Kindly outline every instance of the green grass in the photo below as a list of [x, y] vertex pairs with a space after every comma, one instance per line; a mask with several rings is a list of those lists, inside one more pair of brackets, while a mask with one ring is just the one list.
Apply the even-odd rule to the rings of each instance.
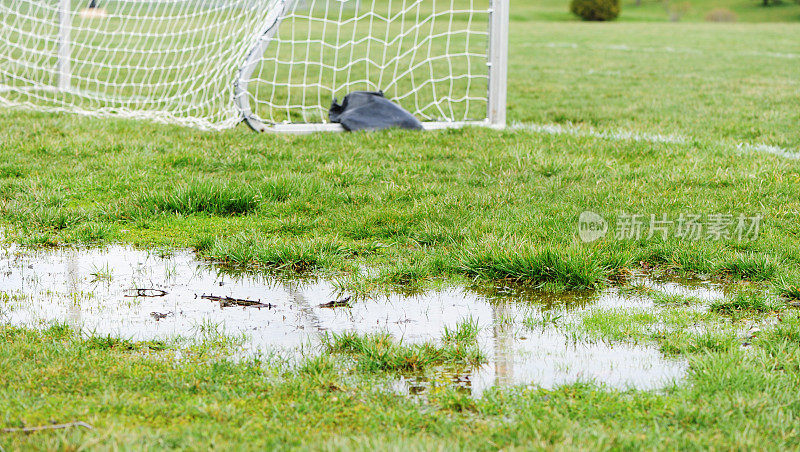
[[[138, 199], [134, 201], [132, 207], [135, 211], [129, 214], [133, 217], [144, 216], [151, 212], [158, 213], [162, 212], [186, 215], [200, 213], [206, 213], [212, 215], [240, 215], [254, 212], [260, 204], [262, 197], [260, 193], [254, 191], [251, 186], [231, 184], [220, 184], [213, 181], [205, 181], [201, 182], [193, 182], [175, 188], [168, 192], [160, 191], [144, 194]], [[276, 196], [283, 197], [282, 194], [276, 193]]]
[[[798, 448], [797, 417], [800, 413], [796, 390], [800, 366], [800, 319], [788, 314], [774, 328], [765, 330], [747, 351], [728, 345], [723, 336], [699, 337], [689, 354], [692, 365], [688, 382], [661, 392], [613, 391], [587, 384], [566, 385], [553, 390], [529, 388], [491, 392], [473, 401], [449, 390], [418, 402], [385, 391], [385, 374], [346, 369], [332, 354], [308, 359], [295, 368], [280, 360], [219, 361], [189, 352], [177, 361], [171, 345], [153, 347], [145, 344], [81, 339], [65, 328], [37, 331], [0, 326], [0, 365], [15, 372], [16, 378], [1, 380], [2, 426], [19, 427], [78, 420], [92, 424], [96, 429], [0, 435], [0, 445], [6, 449], [87, 447], [96, 448], [264, 448], [429, 449], [433, 448], [495, 450], [500, 443], [506, 447], [645, 448], [669, 449], [702, 448]], [[375, 346], [373, 338], [352, 336], [349, 341]]]
[[336, 258], [346, 258], [356, 252], [342, 247], [339, 243], [305, 239], [293, 241], [270, 239], [261, 239], [249, 234], [239, 234], [227, 240], [217, 239], [208, 245], [202, 244], [204, 254], [208, 257], [222, 263], [237, 267], [253, 269], [257, 268], [277, 270], [285, 270], [297, 273], [302, 273], [317, 269], [325, 265], [332, 266]]
[[679, 293], [667, 293], [656, 291], [647, 291], [648, 295], [656, 304], [670, 306], [675, 306], [682, 305], [689, 306], [701, 303], [701, 300], [697, 297], [684, 295]]
[[789, 299], [795, 300], [800, 299], [800, 284], [795, 283], [797, 277], [792, 277], [795, 279], [779, 279], [775, 285], [779, 293], [783, 296]]
[[462, 261], [462, 271], [466, 274], [497, 281], [506, 279], [515, 282], [523, 282], [541, 286], [547, 282], [571, 290], [595, 289], [603, 285], [605, 274], [604, 269], [598, 257], [580, 248], [554, 251], [549, 249], [539, 250], [520, 244], [513, 247], [510, 253], [507, 248], [494, 246], [467, 252]]
[[486, 356], [478, 347], [476, 341], [477, 325], [471, 322], [465, 322], [450, 330], [446, 330], [441, 344], [430, 342], [419, 344], [404, 344], [387, 333], [380, 333], [361, 335], [353, 332], [327, 335], [321, 340], [326, 353], [350, 355], [357, 363], [358, 369], [367, 372], [424, 372], [436, 367], [448, 366], [468, 369], [486, 363]]
[[[798, 24], [744, 24], [666, 23], [661, 4], [626, 5], [618, 24], [586, 24], [571, 20], [563, 0], [514, 5], [510, 50], [509, 115], [512, 122], [557, 126], [575, 133], [546, 133], [522, 128], [499, 131], [472, 129], [419, 133], [393, 132], [298, 136], [253, 134], [243, 128], [214, 133], [140, 122], [1, 110], [0, 120], [0, 223], [8, 240], [35, 246], [120, 242], [156, 248], [194, 247], [203, 257], [243, 269], [326, 275], [344, 291], [364, 293], [387, 289], [409, 293], [454, 283], [510, 285], [521, 292], [591, 290], [623, 282], [631, 271], [649, 270], [661, 274], [693, 273], [735, 283], [735, 292], [716, 302], [627, 287], [654, 302], [654, 308], [595, 309], [578, 320], [555, 308], [523, 319], [526, 329], [556, 328], [573, 338], [650, 345], [689, 362], [689, 378], [660, 392], [620, 391], [589, 384], [568, 385], [551, 390], [529, 387], [492, 390], [476, 401], [450, 388], [414, 401], [386, 390], [399, 374], [474, 365], [486, 358], [474, 343], [479, 327], [469, 321], [446, 330], [443, 341], [413, 345], [379, 334], [329, 336], [319, 356], [301, 358], [295, 365], [274, 355], [251, 361], [233, 358], [245, 338], [225, 336], [218, 324], [198, 324], [195, 342], [139, 342], [117, 337], [81, 337], [62, 325], [43, 331], [0, 325], [0, 370], [15, 378], [0, 378], [0, 427], [85, 420], [97, 429], [0, 435], [3, 449], [277, 449], [691, 449], [798, 449], [800, 405], [800, 319], [785, 299], [800, 299], [800, 225], [800, 161], [738, 147], [739, 142], [799, 149]], [[612, 234], [591, 244], [580, 243], [576, 221], [585, 209], [600, 213], [612, 225], [624, 214], [762, 214], [758, 240], [651, 238], [616, 240]], [[800, 7], [788, 4], [774, 8], [729, 3], [742, 21], [790, 20]], [[681, 136], [673, 142], [614, 137], [619, 133]], [[712, 3], [697, 0], [685, 20], [697, 20]], [[755, 338], [743, 334], [753, 323], [763, 329]], [[101, 280], [110, 276], [100, 268], [94, 273]]]
[[798, 82], [796, 77], [798, 24], [754, 24], [564, 23], [542, 22], [534, 26], [521, 22], [512, 24], [510, 72], [519, 76], [511, 76], [509, 106], [511, 119], [527, 123], [557, 124], [609, 131], [618, 131], [680, 136], [699, 140], [694, 145], [702, 147], [704, 142], [760, 143], [798, 149], [800, 142], [790, 126], [798, 121], [798, 113], [789, 107], [798, 103]]
[[[12, 238], [31, 244], [102, 243], [113, 239], [145, 246], [192, 246], [209, 258], [238, 266], [299, 271], [322, 270], [339, 279], [356, 275], [371, 285], [424, 286], [439, 278], [451, 279], [512, 280], [556, 290], [600, 288], [621, 271], [643, 265], [756, 281], [788, 281], [800, 259], [794, 213], [798, 208], [797, 184], [788, 183], [799, 170], [796, 162], [765, 154], [742, 154], [719, 144], [659, 144], [514, 131], [500, 133], [477, 129], [414, 134], [399, 133], [305, 136], [264, 136], [235, 131], [214, 134], [150, 125], [139, 138], [94, 131], [93, 120], [6, 111], [3, 120], [9, 125], [0, 149], [3, 159], [25, 169], [27, 176], [0, 180], [0, 214]], [[661, 239], [615, 240], [612, 234], [594, 244], [580, 244], [577, 235], [577, 215], [584, 210], [598, 211], [612, 224], [624, 212], [665, 213], [674, 218], [683, 212], [753, 214], [753, 204], [764, 217], [758, 241]], [[195, 167], [171, 166], [171, 156], [180, 153], [199, 156]], [[205, 152], [205, 148], [227, 147], [225, 156]], [[123, 141], [129, 152], [107, 150]], [[729, 199], [744, 199], [747, 203], [732, 208]], [[668, 174], [660, 170], [665, 160], [671, 162]], [[174, 180], [218, 181], [177, 184]], [[78, 157], [59, 149], [78, 148]], [[377, 268], [378, 272], [362, 273], [358, 268]], [[133, 123], [110, 121], [124, 129]], [[67, 138], [55, 131], [70, 128]], [[31, 127], [17, 126], [25, 119]], [[139, 167], [135, 174], [124, 168]], [[153, 152], [151, 142], [161, 143]]]
[[745, 315], [754, 315], [763, 314], [771, 312], [779, 312], [783, 307], [781, 303], [767, 298], [760, 294], [752, 292], [739, 292], [733, 298], [720, 301], [713, 303], [710, 307], [710, 311], [724, 316], [737, 317]]
[[480, 327], [477, 320], [470, 318], [459, 323], [454, 327], [445, 327], [443, 334], [443, 342], [446, 344], [470, 343], [475, 341], [480, 331]]
[[[12, 238], [35, 246], [122, 241], [144, 246], [191, 246], [209, 258], [237, 266], [285, 271], [323, 271], [352, 288], [392, 287], [396, 290], [420, 290], [441, 280], [518, 281], [551, 291], [599, 288], [629, 269], [645, 265], [736, 279], [781, 283], [790, 298], [796, 285], [798, 186], [800, 171], [795, 161], [737, 148], [739, 142], [797, 148], [798, 92], [793, 45], [800, 37], [800, 24], [636, 24], [537, 23], [535, 28], [516, 20], [511, 36], [510, 120], [591, 131], [681, 135], [685, 142], [669, 143], [516, 130], [502, 132], [474, 129], [414, 134], [393, 131], [376, 134], [289, 136], [254, 135], [243, 128], [213, 134], [155, 124], [2, 111], [0, 215]], [[577, 241], [576, 217], [584, 210], [598, 211], [612, 224], [623, 212], [676, 216], [682, 213], [765, 215], [758, 241], [651, 239], [617, 241], [609, 237], [587, 246]]]

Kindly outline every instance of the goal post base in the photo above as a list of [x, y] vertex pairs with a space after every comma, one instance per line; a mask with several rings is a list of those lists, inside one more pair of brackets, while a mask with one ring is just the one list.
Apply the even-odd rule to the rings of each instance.
[[[246, 120], [245, 122], [254, 130], [259, 132], [276, 133], [301, 134], [308, 134], [320, 132], [344, 132], [345, 130], [340, 124], [336, 123], [300, 124], [291, 124], [287, 123], [266, 125], [254, 120]], [[498, 129], [504, 128], [504, 125], [491, 124], [487, 119], [483, 121], [439, 122], [422, 122], [424, 130], [437, 130], [470, 127], [486, 127]]]

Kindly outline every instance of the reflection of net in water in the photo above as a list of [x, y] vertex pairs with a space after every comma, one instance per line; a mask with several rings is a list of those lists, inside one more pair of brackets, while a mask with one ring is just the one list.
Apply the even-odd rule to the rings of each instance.
[[[244, 84], [253, 115], [265, 123], [325, 123], [331, 100], [354, 90], [379, 90], [425, 121], [481, 121], [487, 118], [487, 100], [490, 0], [425, 1], [421, 0], [306, 0], [285, 2], [281, 0], [182, 0], [160, 1], [120, 0], [100, 1], [103, 14], [79, 14], [89, 3], [63, 0], [0, 0], [0, 104], [25, 106], [39, 109], [146, 118], [212, 129], [228, 128], [240, 122], [242, 114], [233, 101], [236, 83]], [[285, 6], [288, 14], [282, 18], [248, 80], [237, 80], [246, 57]]]

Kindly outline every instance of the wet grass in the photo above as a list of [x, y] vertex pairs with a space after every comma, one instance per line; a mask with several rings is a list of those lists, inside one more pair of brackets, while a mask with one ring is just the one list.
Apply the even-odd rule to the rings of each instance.
[[769, 280], [774, 277], [778, 270], [778, 264], [775, 259], [765, 255], [744, 254], [738, 253], [730, 258], [720, 263], [716, 271], [717, 274], [728, 275], [735, 278], [756, 281], [762, 281]]
[[[441, 279], [523, 283], [553, 292], [601, 287], [625, 270], [652, 267], [781, 285], [785, 297], [796, 295], [800, 242], [796, 225], [798, 161], [742, 148], [738, 142], [796, 148], [797, 99], [795, 59], [790, 51], [799, 31], [792, 25], [630, 24], [526, 23], [519, 16], [511, 35], [510, 120], [603, 132], [599, 136], [552, 134], [522, 129], [498, 131], [471, 129], [414, 134], [399, 132], [297, 136], [255, 135], [241, 128], [216, 134], [146, 123], [11, 111], [0, 112], [0, 220], [13, 240], [36, 246], [122, 242], [145, 246], [195, 247], [210, 258], [238, 266], [293, 271], [324, 271], [354, 287], [387, 287], [419, 291]], [[734, 235], [715, 240], [705, 236], [695, 241], [643, 233], [639, 239], [616, 240], [615, 224], [623, 213], [676, 217], [682, 214], [764, 215], [758, 240], [738, 240]], [[610, 225], [608, 236], [589, 245], [579, 242], [576, 219], [584, 209], [598, 212]], [[641, 135], [681, 135], [685, 140], [654, 142], [612, 136], [619, 130]], [[514, 6], [520, 13], [538, 7]]]
[[[622, 142], [597, 138], [551, 136], [521, 131], [500, 133], [484, 130], [460, 130], [408, 136], [400, 132], [308, 137], [263, 137], [232, 132], [201, 135], [208, 146], [233, 146], [234, 168], [208, 154], [198, 166], [141, 172], [130, 178], [121, 169], [159, 158], [144, 151], [150, 146], [144, 140], [127, 143], [133, 151], [122, 156], [86, 150], [89, 140], [74, 118], [64, 117], [55, 122], [78, 132], [69, 142], [87, 152], [84, 172], [61, 172], [70, 156], [54, 152], [46, 156], [54, 165], [41, 165], [28, 145], [31, 138], [11, 127], [0, 153], [29, 167], [28, 176], [3, 180], [0, 220], [6, 221], [12, 238], [29, 245], [100, 244], [117, 240], [144, 246], [192, 246], [209, 258], [237, 266], [295, 271], [324, 270], [338, 277], [349, 275], [356, 286], [362, 278], [367, 286], [424, 287], [441, 278], [523, 283], [553, 292], [599, 288], [625, 270], [651, 267], [768, 283], [793, 278], [800, 256], [794, 252], [794, 225], [785, 214], [798, 195], [775, 175], [795, 172], [795, 162], [764, 155], [738, 155], [713, 146], [699, 152], [693, 145]], [[612, 234], [592, 244], [579, 243], [576, 218], [582, 210], [595, 209], [612, 224], [622, 211], [661, 211], [674, 216], [692, 209], [697, 195], [706, 199], [702, 212], [728, 211], [727, 198], [757, 196], [766, 216], [758, 241], [661, 239], [617, 240]], [[169, 154], [185, 148], [186, 132], [152, 125], [149, 138], [162, 143]], [[664, 154], [672, 157], [681, 176], [666, 178], [657, 169]], [[361, 174], [344, 186], [328, 176], [331, 167], [348, 174]], [[528, 170], [543, 163], [561, 168], [556, 178]], [[42, 130], [39, 140], [58, 147], [64, 137]], [[716, 179], [718, 166], [728, 167], [724, 185], [701, 182]], [[409, 149], [419, 147], [425, 153], [408, 156]], [[118, 139], [91, 136], [92, 143]], [[499, 147], [509, 150], [505, 154], [487, 151]], [[616, 161], [615, 167], [606, 170], [604, 161]], [[264, 139], [275, 142], [262, 152]], [[366, 156], [379, 166], [365, 164]]]
[[661, 351], [667, 354], [678, 355], [685, 355], [719, 353], [729, 352], [741, 348], [742, 344], [745, 339], [742, 335], [732, 331], [719, 328], [710, 328], [697, 332], [690, 333], [675, 331], [670, 333], [664, 334], [659, 337], [659, 346]]
[[778, 279], [775, 283], [776, 290], [783, 296], [791, 300], [800, 300], [800, 283], [794, 281], [800, 281], [800, 278], [788, 277], [790, 278], [782, 278]]
[[143, 195], [132, 202], [132, 218], [141, 217], [151, 213], [165, 212], [186, 215], [205, 213], [212, 215], [242, 215], [255, 211], [261, 203], [262, 195], [250, 185], [220, 182], [216, 181], [204, 181], [202, 182], [194, 182], [165, 191], [155, 191]]
[[569, 290], [578, 290], [595, 289], [603, 285], [606, 273], [600, 263], [599, 259], [584, 249], [571, 249], [560, 252], [548, 249], [540, 250], [524, 245], [517, 245], [510, 250], [498, 247], [471, 252], [464, 256], [461, 264], [462, 270], [466, 275], [477, 276], [485, 279], [498, 281], [507, 280], [541, 286], [547, 283]]
[[97, 267], [93, 267], [90, 274], [92, 278], [92, 282], [107, 282], [112, 280], [114, 276], [107, 263], [105, 265]]
[[743, 316], [764, 314], [783, 310], [784, 304], [779, 301], [772, 300], [756, 292], [746, 291], [742, 291], [737, 293], [734, 297], [712, 303], [710, 307], [710, 311], [717, 314], [730, 317], [739, 318]]
[[474, 344], [480, 331], [480, 327], [477, 321], [471, 318], [469, 318], [459, 323], [454, 327], [449, 327], [445, 326], [442, 341], [446, 344]]
[[354, 253], [334, 242], [328, 242], [323, 240], [303, 239], [288, 241], [267, 238], [259, 239], [249, 235], [238, 235], [228, 239], [215, 240], [205, 247], [202, 254], [216, 261], [233, 266], [252, 269], [258, 268], [290, 271], [296, 273], [305, 273], [322, 267], [331, 266], [335, 258], [343, 259]]
[[[397, 373], [481, 363], [483, 355], [474, 342], [478, 326], [464, 323], [446, 331], [442, 342], [413, 345], [379, 334], [329, 336], [324, 354], [291, 366], [278, 357], [232, 360], [244, 337], [226, 335], [219, 325], [200, 323], [193, 343], [142, 343], [123, 338], [80, 336], [62, 325], [41, 331], [0, 325], [0, 425], [5, 428], [84, 419], [97, 429], [0, 436], [2, 449], [413, 449], [799, 449], [800, 322], [797, 309], [765, 292], [791, 300], [800, 299], [800, 229], [797, 223], [800, 171], [798, 160], [755, 150], [738, 143], [773, 145], [797, 152], [797, 25], [526, 23], [531, 16], [569, 18], [564, 5], [515, 6], [511, 43], [509, 116], [511, 120], [576, 129], [577, 135], [521, 129], [292, 136], [256, 135], [242, 129], [208, 133], [147, 123], [12, 111], [0, 111], [0, 221], [9, 239], [35, 246], [120, 242], [158, 248], [193, 247], [209, 259], [242, 269], [330, 273], [346, 291], [366, 292], [381, 288], [413, 292], [438, 284], [472, 281], [500, 286], [519, 284], [553, 293], [596, 288], [623, 280], [630, 270], [701, 274], [726, 280], [753, 283], [754, 288], [711, 303], [689, 297], [641, 291], [656, 304], [652, 309], [597, 309], [578, 322], [554, 308], [522, 320], [526, 328], [560, 328], [574, 339], [648, 344], [689, 360], [689, 378], [661, 392], [619, 391], [585, 383], [545, 390], [535, 387], [492, 390], [476, 401], [451, 389], [414, 402], [385, 390]], [[638, 239], [615, 239], [614, 225], [626, 213], [665, 215], [696, 214], [764, 215], [758, 240], [662, 237], [645, 233]], [[576, 221], [583, 210], [596, 211], [610, 223], [609, 235], [591, 244], [580, 243]], [[613, 136], [619, 132], [656, 136], [652, 141]], [[648, 19], [629, 7], [623, 17]], [[755, 338], [746, 332], [753, 324], [763, 329]], [[640, 11], [662, 11], [662, 6], [645, 5]]]
[[88, 349], [92, 350], [137, 351], [144, 351], [151, 350], [158, 351], [166, 349], [167, 345], [162, 341], [134, 341], [108, 335], [106, 336], [93, 336], [87, 339], [84, 343]]
[[451, 366], [470, 368], [486, 362], [486, 356], [478, 347], [476, 341], [478, 330], [476, 323], [467, 321], [450, 330], [446, 330], [441, 344], [430, 342], [418, 344], [405, 344], [386, 333], [378, 333], [363, 335], [351, 332], [324, 336], [322, 340], [324, 351], [330, 354], [344, 354], [355, 360], [359, 369], [365, 372], [424, 372], [434, 367]]
[[580, 330], [589, 336], [600, 340], [617, 341], [634, 341], [649, 337], [649, 331], [658, 320], [659, 313], [650, 311], [619, 308], [621, 309], [595, 310], [580, 319]]
[[[567, 317], [558, 324], [558, 328], [577, 340], [620, 342], [657, 346], [664, 354], [691, 356], [700, 353], [720, 353], [738, 349], [753, 340], [747, 329], [754, 325], [770, 325], [777, 315], [779, 323], [787, 312], [787, 304], [770, 293], [744, 288], [720, 300], [708, 301], [681, 295], [665, 294], [648, 289], [648, 295], [656, 305], [652, 308], [638, 307], [592, 308], [584, 315]], [[534, 329], [542, 322], [539, 317], [533, 316], [525, 322], [526, 327]], [[789, 311], [789, 319], [796, 318], [798, 311]], [[550, 318], [560, 314], [549, 313]]]
[[[83, 420], [96, 429], [0, 435], [0, 445], [8, 450], [34, 448], [78, 448], [177, 447], [191, 443], [194, 447], [255, 448], [437, 449], [448, 448], [494, 450], [499, 446], [523, 448], [579, 447], [593, 449], [637, 448], [660, 449], [715, 448], [752, 448], [791, 449], [800, 446], [794, 420], [800, 413], [795, 389], [800, 372], [800, 319], [795, 312], [786, 312], [775, 326], [764, 329], [747, 350], [740, 347], [740, 338], [726, 331], [701, 333], [681, 341], [671, 341], [676, 352], [690, 356], [689, 381], [660, 392], [615, 391], [583, 382], [548, 390], [533, 387], [491, 391], [478, 400], [448, 389], [425, 399], [413, 401], [386, 390], [385, 378], [395, 369], [420, 368], [419, 363], [443, 362], [442, 343], [428, 351], [410, 349], [380, 336], [350, 336], [333, 342], [366, 365], [348, 370], [333, 354], [304, 359], [295, 367], [279, 359], [243, 360], [208, 360], [205, 356], [189, 353], [177, 358], [168, 343], [166, 349], [122, 340], [79, 337], [63, 325], [41, 331], [0, 325], [0, 365], [17, 377], [0, 380], [0, 422], [4, 428]], [[474, 330], [470, 325], [455, 328], [449, 337], [468, 341]], [[436, 358], [406, 360], [410, 356], [431, 356]]]
[[646, 293], [653, 302], [659, 305], [666, 306], [672, 305], [674, 306], [683, 305], [687, 306], [700, 304], [703, 301], [697, 297], [676, 293], [668, 293], [651, 290]]
[[545, 310], [540, 315], [530, 314], [523, 318], [522, 323], [525, 328], [534, 331], [538, 329], [544, 329], [553, 326], [558, 326], [560, 321], [563, 319], [563, 314]]

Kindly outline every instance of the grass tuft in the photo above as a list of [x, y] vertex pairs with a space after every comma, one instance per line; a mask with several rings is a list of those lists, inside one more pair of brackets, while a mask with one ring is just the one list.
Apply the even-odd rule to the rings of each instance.
[[79, 225], [86, 221], [88, 217], [87, 213], [82, 210], [64, 207], [59, 207], [35, 205], [23, 208], [18, 206], [12, 207], [8, 214], [10, 220], [27, 228], [38, 230], [62, 231]]
[[716, 271], [719, 274], [728, 275], [738, 279], [742, 279], [754, 281], [762, 281], [771, 279], [778, 270], [778, 262], [773, 258], [761, 254], [747, 253], [737, 253], [731, 258], [725, 260], [718, 264]]
[[114, 227], [105, 223], [89, 222], [81, 225], [74, 229], [69, 236], [70, 241], [86, 244], [98, 244], [113, 240], [116, 235]]
[[290, 241], [256, 238], [252, 234], [242, 233], [229, 238], [218, 238], [210, 245], [206, 243], [201, 245], [207, 249], [203, 252], [206, 256], [226, 264], [242, 267], [253, 267], [300, 273], [311, 271], [330, 264], [334, 259], [347, 257], [352, 254], [350, 250], [336, 243], [311, 239], [297, 239]]
[[569, 290], [578, 290], [597, 289], [605, 283], [605, 271], [592, 253], [575, 248], [558, 251], [551, 249], [536, 250], [526, 246], [511, 248], [496, 246], [495, 247], [466, 251], [461, 260], [461, 271], [467, 275], [495, 281], [500, 280], [509, 280], [520, 283], [542, 286], [548, 283], [557, 284]]
[[790, 279], [783, 277], [773, 283], [773, 285], [776, 290], [781, 296], [790, 300], [800, 300], [800, 284], [798, 284], [796, 278]]
[[149, 350], [158, 351], [164, 350], [167, 348], [166, 344], [162, 341], [153, 340], [149, 341], [134, 341], [127, 339], [115, 337], [110, 335], [104, 336], [91, 336], [84, 341], [86, 348], [92, 350], [106, 350], [129, 351], [145, 351]]
[[[450, 341], [445, 341], [440, 345], [430, 342], [408, 345], [396, 340], [389, 333], [377, 333], [361, 335], [355, 332], [336, 333], [323, 336], [322, 342], [326, 353], [351, 355], [357, 362], [360, 370], [368, 372], [416, 372], [443, 365], [475, 366], [485, 362], [486, 358], [474, 341], [469, 339], [473, 326], [468, 326], [455, 333], [451, 333]], [[455, 341], [456, 336], [463, 340]]]
[[719, 331], [707, 330], [697, 334], [690, 334], [683, 331], [676, 331], [666, 335], [659, 340], [661, 352], [670, 355], [708, 353], [725, 353], [736, 349], [740, 344], [741, 340], [734, 332], [728, 331]]
[[480, 327], [477, 320], [471, 317], [459, 323], [452, 329], [446, 326], [444, 328], [442, 341], [447, 344], [467, 343], [471, 343], [475, 342], [480, 331]]
[[253, 212], [258, 208], [262, 197], [258, 190], [247, 184], [228, 183], [216, 181], [195, 181], [168, 191], [155, 191], [142, 195], [133, 202], [134, 217], [145, 217], [149, 214], [165, 212], [186, 215], [202, 213], [222, 216], [241, 215]]
[[711, 312], [730, 317], [737, 317], [755, 314], [761, 314], [780, 311], [783, 308], [777, 303], [773, 302], [762, 294], [751, 291], [741, 291], [730, 298], [712, 303], [710, 307]]

